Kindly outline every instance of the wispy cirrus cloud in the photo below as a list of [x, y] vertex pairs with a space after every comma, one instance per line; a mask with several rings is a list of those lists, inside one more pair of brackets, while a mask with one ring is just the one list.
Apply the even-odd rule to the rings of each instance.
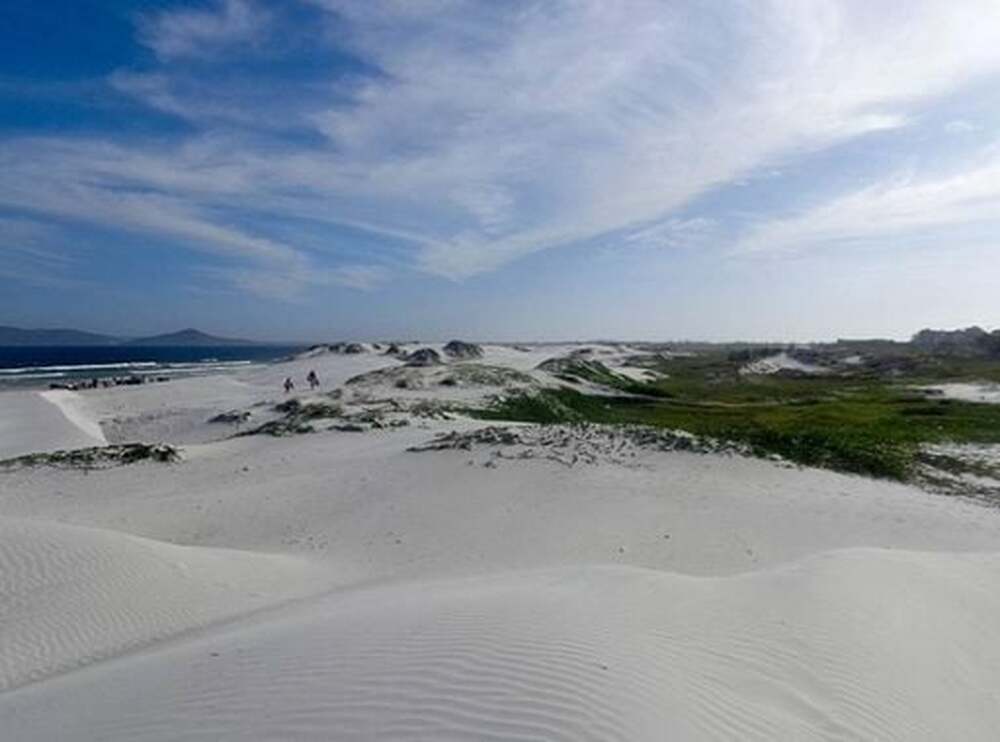
[[[136, 33], [158, 58], [153, 67], [118, 69], [109, 85], [155, 111], [182, 119], [189, 129], [160, 138], [120, 139], [111, 133], [71, 138], [12, 137], [0, 149], [0, 206], [171, 238], [183, 249], [223, 256], [234, 264], [223, 275], [247, 291], [288, 296], [319, 283], [372, 289], [387, 279], [380, 248], [373, 244], [369, 263], [338, 255], [338, 228], [357, 229], [405, 254], [411, 269], [458, 279], [488, 272], [532, 253], [610, 236], [626, 245], [711, 246], [724, 213], [691, 213], [690, 206], [703, 197], [816, 153], [873, 134], [905, 131], [939, 100], [981, 80], [1000, 77], [1000, 6], [991, 0], [950, 3], [916, 0], [902, 13], [886, 4], [844, 0], [695, 3], [648, 0], [570, 0], [487, 3], [447, 0], [367, 3], [350, 0], [305, 0], [280, 6], [245, 0], [220, 0], [142, 17]], [[873, 201], [882, 203], [882, 234], [922, 227], [913, 205], [921, 200], [937, 226], [980, 216], [995, 204], [972, 193], [993, 177], [961, 161], [936, 191], [920, 178], [906, 184], [884, 173], [859, 193], [791, 217], [766, 219], [740, 242], [746, 250], [875, 228]], [[350, 59], [321, 81], [302, 79], [293, 64], [285, 77], [260, 80], [238, 63], [269, 48], [281, 15], [308, 8], [314, 13], [313, 55]], [[305, 219], [331, 228], [325, 258], [296, 239], [295, 222]], [[279, 240], [260, 224], [286, 224]]]
[[765, 220], [747, 233], [736, 247], [736, 253], [788, 253], [848, 243], [898, 242], [928, 235], [939, 235], [950, 228], [992, 227], [992, 240], [1000, 249], [1000, 148], [990, 147], [956, 171], [936, 174], [899, 173], [821, 202], [792, 215]]
[[[411, 6], [358, 4], [329, 0], [324, 4], [351, 23], [353, 48], [387, 73], [367, 84], [352, 107], [334, 109], [317, 118], [317, 125], [370, 175], [369, 181], [387, 196], [393, 183], [435, 201], [437, 240], [417, 258], [424, 269], [457, 277], [487, 270], [528, 253], [660, 219], [703, 194], [772, 163], [869, 133], [904, 126], [921, 105], [982, 75], [1000, 71], [998, 7], [989, 3], [915, 3], [905, 18], [877, 6], [848, 2], [727, 4], [714, 10], [660, 2], [520, 4], [475, 13], [474, 4], [455, 2]], [[482, 203], [504, 206], [483, 211]]]
[[675, 217], [628, 232], [619, 238], [622, 245], [629, 248], [637, 247], [654, 249], [703, 248], [708, 246], [719, 239], [719, 225], [715, 220], [703, 217], [696, 217], [684, 219]]
[[235, 45], [252, 43], [261, 38], [268, 26], [270, 16], [266, 8], [250, 0], [215, 0], [211, 6], [198, 8], [165, 11], [140, 17], [138, 33], [140, 40], [157, 54], [161, 60], [204, 57], [216, 54]]
[[0, 262], [0, 276], [30, 285], [57, 288], [82, 286], [86, 283], [73, 275], [74, 259], [63, 249], [58, 249], [56, 245], [65, 245], [70, 238], [56, 226], [26, 218], [0, 216], [0, 254], [4, 258]]

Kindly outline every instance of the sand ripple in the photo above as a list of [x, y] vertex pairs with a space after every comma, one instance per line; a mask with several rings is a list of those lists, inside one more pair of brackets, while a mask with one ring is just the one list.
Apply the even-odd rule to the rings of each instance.
[[67, 705], [58, 715], [78, 720], [73, 739], [184, 740], [259, 739], [420, 740], [660, 740], [665, 739], [794, 740], [990, 740], [1000, 738], [1000, 649], [991, 636], [1000, 602], [1000, 557], [851, 549], [813, 557], [787, 567], [735, 577], [695, 578], [624, 567], [571, 568], [438, 583], [415, 583], [337, 594], [291, 608], [278, 620], [254, 623], [145, 656], [126, 658], [6, 696], [7, 711], [32, 734], [17, 739], [56, 739], [48, 697]]

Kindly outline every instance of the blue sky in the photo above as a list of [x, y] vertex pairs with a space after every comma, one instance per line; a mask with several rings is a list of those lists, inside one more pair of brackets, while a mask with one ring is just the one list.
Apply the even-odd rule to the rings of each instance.
[[165, 331], [192, 325], [223, 334], [302, 340], [364, 337], [818, 339], [842, 336], [906, 336], [923, 326], [1000, 325], [1000, 5], [993, 0], [882, 2], [843, 0], [721, 0], [717, 3], [641, 0], [553, 0], [497, 3], [460, 0], [144, 0], [14, 0], [0, 5], [0, 325], [65, 326], [127, 334]]

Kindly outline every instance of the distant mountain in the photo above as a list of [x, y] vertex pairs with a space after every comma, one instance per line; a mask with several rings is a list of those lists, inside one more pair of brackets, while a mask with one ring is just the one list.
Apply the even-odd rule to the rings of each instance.
[[110, 336], [69, 329], [28, 329], [0, 326], [0, 346], [98, 346], [115, 345], [121, 343], [121, 339]]
[[142, 338], [130, 339], [126, 344], [132, 346], [152, 347], [157, 346], [187, 347], [196, 346], [237, 346], [260, 345], [253, 341], [213, 336], [191, 328], [175, 332]]

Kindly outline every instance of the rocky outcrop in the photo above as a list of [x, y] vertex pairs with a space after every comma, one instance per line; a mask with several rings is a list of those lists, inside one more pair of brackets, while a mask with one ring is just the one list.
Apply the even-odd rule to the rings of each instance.
[[458, 340], [452, 340], [446, 344], [443, 348], [444, 353], [450, 357], [457, 360], [464, 360], [477, 359], [483, 357], [483, 349], [479, 345]]
[[439, 365], [443, 363], [442, 359], [439, 353], [433, 349], [425, 347], [414, 351], [403, 358], [407, 366], [418, 367], [423, 367]]
[[330, 344], [322, 344], [312, 346], [296, 357], [301, 358], [307, 358], [314, 357], [326, 354], [359, 354], [369, 352], [369, 348], [362, 343], [354, 342], [338, 342]]
[[151, 444], [139, 443], [122, 444], [69, 450], [62, 450], [49, 453], [35, 453], [0, 461], [0, 469], [41, 466], [83, 469], [98, 469], [149, 461], [164, 463], [173, 463], [181, 460], [180, 451], [176, 447], [162, 443]]

